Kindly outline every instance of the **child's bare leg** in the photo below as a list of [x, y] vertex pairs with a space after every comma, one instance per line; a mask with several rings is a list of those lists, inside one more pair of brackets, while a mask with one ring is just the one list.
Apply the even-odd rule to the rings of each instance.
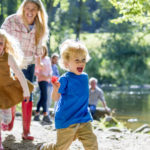
[[15, 106], [9, 109], [2, 110], [2, 125], [1, 123], [2, 126], [1, 127], [3, 131], [8, 131], [12, 130], [14, 122], [15, 116]]
[[11, 122], [12, 118], [12, 115], [11, 108], [7, 109], [2, 110], [2, 123], [6, 124], [7, 125]]
[[44, 144], [39, 147], [38, 150], [69, 150], [69, 147], [73, 141], [76, 133], [76, 128], [77, 124], [73, 125], [70, 126], [70, 127], [62, 129], [58, 129], [57, 132], [57, 140], [56, 144]]
[[4, 150], [2, 144], [2, 143], [1, 130], [1, 119], [2, 121], [1, 113], [1, 109], [0, 111], [0, 150]]
[[0, 150], [4, 150], [3, 147], [2, 143], [1, 130], [2, 123], [6, 124], [7, 125], [11, 122], [12, 118], [11, 109], [6, 109], [4, 110], [0, 110]]

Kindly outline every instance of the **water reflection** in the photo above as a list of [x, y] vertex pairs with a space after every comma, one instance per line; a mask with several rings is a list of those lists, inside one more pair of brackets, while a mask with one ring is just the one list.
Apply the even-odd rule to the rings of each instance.
[[104, 90], [105, 94], [105, 97], [108, 105], [111, 109], [115, 109], [115, 117], [119, 120], [126, 122], [126, 126], [129, 128], [134, 129], [144, 124], [145, 123], [150, 124], [150, 91], [146, 89], [121, 90], [117, 89], [119, 90], [114, 89], [116, 90], [110, 90], [108, 91]]

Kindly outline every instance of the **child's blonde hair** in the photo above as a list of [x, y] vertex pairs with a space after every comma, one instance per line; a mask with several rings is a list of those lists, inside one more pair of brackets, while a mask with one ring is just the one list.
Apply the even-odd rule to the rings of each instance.
[[15, 37], [10, 37], [12, 36], [8, 34], [5, 30], [1, 29], [0, 30], [0, 38], [3, 38], [5, 43], [4, 51], [9, 54], [11, 54], [14, 58], [16, 62], [19, 67], [22, 67], [23, 55], [23, 51], [22, 53], [21, 49], [19, 45], [19, 42], [16, 42], [18, 41], [13, 38]]
[[35, 43], [37, 46], [39, 42], [42, 38], [43, 39], [45, 43], [46, 43], [48, 39], [48, 35], [49, 31], [47, 23], [48, 21], [48, 17], [42, 2], [40, 1], [42, 0], [24, 0], [21, 5], [17, 12], [17, 14], [22, 16], [23, 19], [25, 24], [26, 24], [25, 18], [24, 15], [24, 9], [25, 5], [29, 2], [35, 3], [38, 7], [39, 12], [38, 13], [35, 19], [36, 30], [35, 37]]
[[44, 58], [46, 56], [48, 56], [48, 49], [46, 45], [42, 45], [43, 50], [43, 54]]
[[90, 57], [88, 51], [86, 47], [82, 42], [69, 39], [67, 39], [67, 40], [63, 42], [60, 46], [60, 57], [61, 55], [59, 62], [60, 67], [66, 70], [68, 70], [66, 66], [66, 63], [69, 61], [70, 57], [70, 56], [83, 55], [86, 57], [86, 61], [87, 63], [90, 59]]

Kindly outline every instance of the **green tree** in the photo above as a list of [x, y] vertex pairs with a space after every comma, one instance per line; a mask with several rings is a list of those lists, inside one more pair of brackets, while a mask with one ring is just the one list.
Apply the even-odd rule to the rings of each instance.
[[66, 12], [66, 14], [68, 17], [67, 19], [68, 23], [67, 23], [69, 28], [73, 30], [75, 34], [75, 38], [78, 39], [80, 39], [80, 35], [83, 30], [83, 23], [89, 23], [90, 18], [91, 19], [90, 15], [89, 8], [86, 4], [87, 0], [77, 0], [73, 1], [69, 0], [70, 4], [70, 6], [68, 12]]
[[14, 12], [15, 14], [17, 10], [20, 5], [22, 0], [7, 0], [3, 1], [5, 0], [0, 0], [0, 26], [2, 24], [4, 20], [7, 16], [13, 14]]
[[66, 11], [67, 9], [68, 11], [68, 7], [69, 5], [68, 0], [43, 0], [43, 2], [45, 5], [47, 11], [48, 17], [48, 25], [50, 29], [49, 39], [48, 46], [48, 47], [51, 52], [51, 44], [50, 46], [51, 42], [51, 35], [53, 35], [53, 28], [54, 30], [53, 26], [56, 26], [55, 19], [55, 13], [57, 10], [59, 8]]
[[112, 20], [113, 24], [114, 23], [131, 22], [133, 26], [134, 25], [137, 25], [143, 29], [147, 32], [149, 32], [150, 22], [150, 4], [149, 0], [109, 0], [113, 5], [119, 12], [120, 13], [120, 17], [117, 18]]
[[103, 52], [103, 59], [101, 65], [101, 74], [105, 79], [106, 77], [107, 81], [112, 82], [119, 84], [139, 84], [146, 83], [148, 80], [150, 76], [149, 69], [149, 65], [147, 60], [149, 60], [150, 54], [149, 50], [149, 46], [144, 44], [144, 41], [137, 42], [137, 39], [135, 39], [133, 34], [131, 33], [124, 33], [120, 34], [113, 34], [108, 38], [106, 43], [103, 44], [103, 48], [105, 49]]
[[3, 12], [4, 8], [4, 5], [3, 0], [0, 0], [0, 25], [1, 25], [4, 19], [4, 10]]
[[18, 1], [14, 0], [7, 0], [7, 15], [10, 15], [16, 12], [18, 5]]

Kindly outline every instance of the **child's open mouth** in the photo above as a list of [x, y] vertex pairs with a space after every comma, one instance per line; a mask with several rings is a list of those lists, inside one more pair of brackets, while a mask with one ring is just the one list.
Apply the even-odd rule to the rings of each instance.
[[82, 72], [83, 71], [83, 67], [78, 67], [77, 70], [78, 72]]

